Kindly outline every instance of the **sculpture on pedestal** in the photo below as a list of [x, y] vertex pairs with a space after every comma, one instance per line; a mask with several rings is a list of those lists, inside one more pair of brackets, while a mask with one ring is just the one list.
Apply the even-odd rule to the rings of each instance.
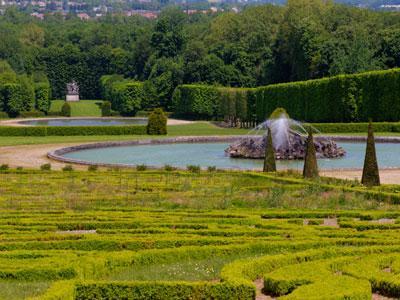
[[79, 87], [77, 83], [73, 80], [71, 83], [67, 83], [67, 90], [66, 101], [71, 102], [75, 101], [79, 101]]

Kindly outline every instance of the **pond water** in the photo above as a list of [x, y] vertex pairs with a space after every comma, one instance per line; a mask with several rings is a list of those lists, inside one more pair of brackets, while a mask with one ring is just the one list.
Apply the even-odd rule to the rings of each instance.
[[[83, 150], [68, 153], [63, 155], [65, 157], [82, 160], [90, 162], [102, 163], [134, 165], [143, 164], [150, 166], [154, 166], [161, 167], [167, 164], [172, 166], [181, 167], [185, 167], [188, 165], [200, 165], [201, 167], [214, 166], [218, 168], [233, 169], [257, 169], [262, 168], [263, 160], [239, 159], [226, 156], [224, 150], [228, 147], [229, 143], [188, 143], [132, 146], [123, 146]], [[339, 142], [338, 144], [344, 148], [347, 152], [345, 157], [337, 159], [318, 159], [319, 169], [333, 169], [362, 168], [365, 154], [365, 143], [361, 143]], [[379, 166], [381, 168], [400, 167], [400, 144], [390, 143], [376, 143]], [[302, 170], [303, 166], [303, 161], [277, 161], [277, 167], [280, 169], [291, 169]]]
[[127, 125], [147, 125], [147, 118], [103, 118], [105, 119], [99, 118], [86, 118], [88, 119], [82, 118], [58, 119], [54, 118], [56, 119], [51, 119], [20, 121], [20, 124], [36, 126], [115, 126], [120, 125], [118, 126]]

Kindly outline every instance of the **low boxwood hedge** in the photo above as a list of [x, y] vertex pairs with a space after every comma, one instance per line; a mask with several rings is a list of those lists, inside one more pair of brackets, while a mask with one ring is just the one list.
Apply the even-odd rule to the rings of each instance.
[[135, 126], [48, 126], [50, 127], [42, 126], [23, 127], [5, 126], [0, 126], [0, 136], [78, 136], [101, 135], [146, 135], [146, 126], [133, 125]]
[[250, 284], [209, 283], [207, 282], [147, 282], [100, 282], [77, 284], [75, 291], [75, 299], [135, 299], [139, 300], [156, 299], [176, 300], [185, 299], [211, 299], [230, 300], [237, 299], [246, 300], [255, 299], [256, 291], [254, 286]]

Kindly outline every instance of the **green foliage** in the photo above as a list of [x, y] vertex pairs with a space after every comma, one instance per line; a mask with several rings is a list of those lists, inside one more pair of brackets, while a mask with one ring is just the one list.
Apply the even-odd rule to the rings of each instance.
[[121, 77], [115, 76], [104, 76], [101, 78], [101, 82], [104, 96], [106, 100], [110, 100], [112, 108], [117, 111], [124, 115], [129, 116], [133, 116], [141, 109], [145, 96], [142, 82], [137, 82], [129, 80], [117, 80]]
[[5, 171], [9, 169], [9, 165], [7, 164], [3, 164], [1, 165], [0, 166], [0, 171]]
[[203, 299], [236, 299], [247, 300], [254, 299], [255, 295], [254, 288], [250, 285], [234, 285], [227, 283], [221, 283], [217, 284], [209, 283], [167, 282], [136, 282], [126, 283], [122, 282], [110, 283], [99, 283], [78, 284], [76, 288], [76, 299], [104, 299], [121, 298], [128, 297], [135, 299], [152, 299], [156, 298], [163, 299], [192, 299], [196, 300]]
[[[264, 280], [264, 291], [270, 294], [280, 296], [284, 299], [338, 299], [369, 299], [371, 292], [370, 283], [366, 280], [357, 279], [347, 276], [335, 275], [336, 270], [334, 269], [336, 260], [326, 260], [322, 262], [306, 262], [281, 268], [277, 270], [265, 275]], [[343, 263], [339, 259], [338, 263]]]
[[268, 132], [266, 137], [265, 138], [265, 154], [263, 170], [265, 172], [276, 172], [276, 168], [275, 153], [273, 145], [272, 137], [272, 133], [271, 129], [268, 128]]
[[147, 134], [152, 135], [166, 135], [167, 133], [167, 118], [165, 114], [162, 109], [158, 108], [149, 114], [147, 128]]
[[212, 172], [216, 172], [217, 170], [216, 166], [208, 166], [207, 169], [207, 171], [211, 173]]
[[194, 173], [200, 173], [201, 170], [200, 166], [196, 165], [188, 165], [186, 168], [189, 172]]
[[373, 132], [372, 123], [370, 123], [368, 127], [368, 133], [366, 150], [363, 170], [361, 183], [369, 187], [374, 186], [379, 186], [380, 184], [379, 171], [375, 147], [375, 141]]
[[146, 135], [146, 126], [134, 125], [132, 126], [28, 126], [24, 127], [8, 126], [0, 126], [0, 136], [82, 136], [82, 135], [86, 136], [119, 135]]
[[268, 119], [277, 119], [281, 117], [282, 115], [288, 118], [290, 118], [286, 110], [283, 108], [278, 107], [278, 108], [275, 109], [271, 114]]
[[49, 163], [48, 163], [41, 165], [40, 168], [42, 171], [50, 171], [51, 169], [51, 164]]
[[89, 165], [88, 167], [88, 171], [93, 172], [97, 171], [98, 170], [98, 166], [96, 165]]
[[111, 102], [107, 101], [104, 101], [101, 106], [101, 112], [103, 117], [108, 117], [112, 115], [111, 106]]
[[70, 172], [73, 171], [73, 166], [69, 164], [67, 165], [65, 165], [62, 169], [62, 171], [66, 172]]
[[169, 172], [177, 170], [177, 168], [170, 165], [165, 165], [164, 168], [164, 170]]
[[209, 119], [215, 116], [217, 112], [218, 106], [218, 100], [219, 96], [218, 89], [212, 86], [198, 85], [182, 85], [177, 87], [173, 94], [172, 99], [173, 110], [177, 115], [181, 115], [190, 118], [195, 118], [199, 119], [204, 118]]
[[[271, 115], [277, 107], [283, 107], [292, 118], [299, 120], [305, 120], [309, 122], [343, 122], [366, 121], [371, 117], [376, 121], [398, 121], [400, 117], [396, 108], [400, 103], [396, 97], [399, 92], [397, 83], [400, 79], [400, 69], [368, 72], [352, 75], [343, 75], [321, 79], [299, 82], [275, 84], [248, 90], [220, 88], [210, 86], [188, 85], [177, 86], [173, 98], [176, 113], [196, 118], [208, 119], [225, 117], [226, 118], [238, 118], [250, 121], [255, 120], [261, 122]], [[238, 93], [242, 93], [240, 97], [234, 96]], [[238, 111], [237, 107], [241, 107]]]
[[143, 164], [139, 165], [137, 165], [136, 168], [137, 171], [146, 171], [147, 170], [147, 166]]
[[318, 166], [315, 147], [314, 142], [312, 131], [310, 129], [309, 134], [307, 140], [306, 151], [304, 160], [303, 177], [306, 178], [315, 178], [319, 176], [318, 173]]
[[34, 118], [47, 116], [41, 111], [21, 111], [18, 116], [18, 117], [23, 118]]
[[[255, 279], [265, 280], [265, 291], [290, 299], [370, 299], [372, 291], [398, 298], [399, 292], [398, 271], [400, 267], [398, 229], [400, 224], [383, 224], [381, 218], [396, 219], [400, 217], [399, 205], [385, 206], [389, 209], [358, 210], [355, 192], [358, 188], [363, 193], [370, 191], [353, 182], [320, 178], [321, 182], [303, 180], [297, 175], [228, 171], [212, 174], [201, 172], [151, 170], [144, 172], [123, 169], [97, 172], [77, 171], [70, 173], [57, 171], [47, 172], [26, 169], [21, 171], [9, 170], [2, 173], [1, 187], [3, 198], [13, 200], [0, 202], [1, 217], [0, 226], [5, 235], [0, 241], [1, 295], [16, 284], [32, 283], [25, 292], [39, 299], [109, 299], [118, 298], [153, 299], [254, 299], [256, 294]], [[288, 200], [277, 209], [272, 209], [266, 202], [266, 195], [277, 188], [283, 189]], [[344, 204], [323, 202], [327, 196], [336, 197], [345, 194], [352, 210], [342, 210]], [[366, 197], [359, 199], [358, 205], [374, 202], [377, 207], [382, 207], [382, 200], [374, 201]], [[33, 284], [42, 281], [52, 282], [46, 292]], [[397, 190], [395, 186], [383, 186], [375, 191], [385, 192]], [[318, 200], [314, 203], [308, 202], [313, 195]], [[339, 226], [331, 226], [328, 221], [336, 221]], [[313, 194], [304, 194], [311, 189]]]
[[65, 102], [61, 108], [61, 115], [65, 117], [71, 117], [71, 105], [67, 102]]
[[34, 87], [35, 89], [35, 108], [40, 111], [47, 113], [50, 109], [51, 102], [50, 101], [51, 90], [50, 85], [48, 82], [41, 82], [39, 83], [35, 83]]
[[30, 111], [34, 109], [35, 96], [33, 86], [31, 81], [25, 76], [19, 76], [17, 79], [17, 83], [7, 83], [0, 87], [0, 94], [2, 94], [2, 98], [3, 102], [1, 106], [9, 115], [13, 116], [17, 116], [20, 112], [25, 111]]

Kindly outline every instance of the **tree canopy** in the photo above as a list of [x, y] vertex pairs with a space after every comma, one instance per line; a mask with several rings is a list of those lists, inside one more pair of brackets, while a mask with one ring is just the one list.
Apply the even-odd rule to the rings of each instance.
[[73, 16], [47, 15], [43, 21], [11, 9], [0, 17], [0, 35], [2, 39], [0, 46], [0, 80], [15, 81], [17, 76], [25, 74], [29, 77], [39, 72], [45, 75], [50, 83], [53, 98], [64, 98], [66, 83], [74, 79], [80, 84], [81, 98], [92, 99], [101, 98], [100, 78], [104, 75], [117, 74], [133, 80], [145, 82], [145, 89], [154, 96], [148, 106], [169, 108], [173, 91], [177, 85], [187, 83], [201, 83], [237, 87], [252, 87], [274, 83], [312, 79], [347, 73], [400, 67], [400, 13], [380, 12], [357, 8], [322, 0], [289, 0], [285, 6], [264, 5], [260, 6], [250, 6], [239, 13], [227, 12], [215, 14], [186, 14], [178, 8], [166, 8], [155, 21], [136, 16], [129, 17], [110, 15], [94, 20], [82, 21]]

